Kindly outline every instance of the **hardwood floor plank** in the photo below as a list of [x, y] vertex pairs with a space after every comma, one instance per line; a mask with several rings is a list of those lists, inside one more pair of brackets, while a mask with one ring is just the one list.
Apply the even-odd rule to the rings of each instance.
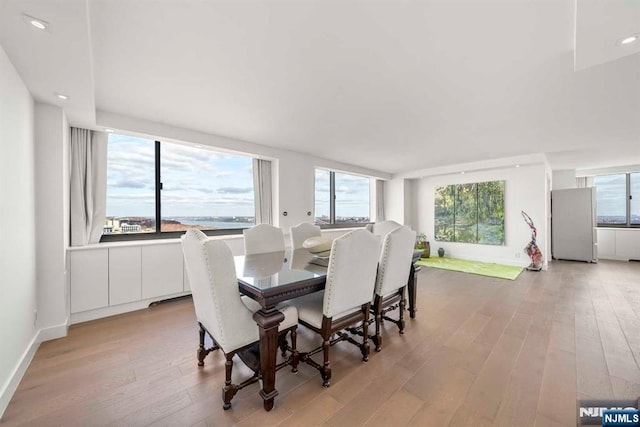
[[[224, 358], [220, 350], [208, 355], [203, 368], [196, 367], [197, 327], [192, 301], [185, 299], [126, 314], [72, 326], [67, 337], [42, 344], [4, 414], [0, 426], [62, 426], [133, 425], [139, 426], [334, 425], [575, 426], [577, 398], [636, 398], [640, 393], [640, 264], [609, 261], [594, 264], [554, 261], [545, 273], [524, 272], [515, 282], [425, 268], [418, 274], [418, 318], [408, 319], [404, 336], [388, 321], [383, 328], [383, 352], [373, 352], [365, 364], [357, 348], [344, 342], [332, 347], [332, 386], [323, 389], [318, 371], [303, 364], [296, 376], [286, 369], [279, 371], [275, 383], [279, 393], [272, 412], [264, 412], [257, 382], [237, 393], [228, 412], [222, 409], [221, 391], [224, 381]], [[306, 351], [320, 344], [317, 335], [299, 327], [299, 348]], [[234, 364], [234, 381], [251, 374], [238, 360]]]

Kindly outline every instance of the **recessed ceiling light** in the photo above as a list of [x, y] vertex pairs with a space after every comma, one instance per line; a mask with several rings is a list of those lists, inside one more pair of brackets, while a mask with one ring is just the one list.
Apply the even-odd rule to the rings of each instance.
[[34, 27], [40, 30], [46, 30], [49, 23], [43, 20], [26, 14], [23, 14], [24, 19], [30, 24]]
[[56, 93], [56, 97], [62, 100], [68, 100], [69, 98], [69, 96], [59, 93]]
[[631, 35], [633, 36], [626, 37], [622, 39], [621, 39], [619, 43], [622, 45], [625, 45], [633, 43], [637, 41], [639, 37], [638, 35]]
[[114, 130], [109, 128], [105, 128], [104, 131], [108, 133], [113, 133], [114, 131]]
[[521, 166], [518, 164], [516, 164], [515, 167], [518, 168]]
[[461, 174], [465, 174], [465, 172], [463, 171], [461, 171]]

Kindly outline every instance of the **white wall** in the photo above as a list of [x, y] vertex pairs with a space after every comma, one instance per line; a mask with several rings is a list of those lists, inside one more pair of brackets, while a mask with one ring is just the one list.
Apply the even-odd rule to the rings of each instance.
[[38, 286], [38, 325], [42, 328], [41, 339], [46, 340], [65, 336], [68, 320], [68, 297], [66, 273], [66, 249], [69, 243], [69, 128], [63, 109], [59, 107], [36, 103], [35, 110], [36, 213], [36, 230], [38, 238], [36, 249], [36, 274]]
[[414, 220], [415, 212], [414, 187], [416, 184], [416, 180], [400, 178], [394, 178], [388, 181], [385, 181], [384, 186], [385, 219], [395, 221], [401, 224], [407, 225], [415, 229], [416, 224]]
[[[531, 262], [522, 250], [531, 239], [530, 229], [523, 220], [520, 211], [524, 210], [531, 216], [537, 228], [538, 234], [537, 242], [542, 251], [546, 261], [550, 254], [548, 249], [547, 216], [546, 169], [543, 163], [536, 165], [527, 165], [519, 168], [515, 167], [427, 177], [416, 181], [413, 193], [415, 210], [419, 215], [414, 222], [414, 229], [419, 232], [425, 232], [430, 240], [432, 253], [437, 253], [438, 247], [443, 247], [447, 255], [458, 258], [525, 266]], [[488, 181], [505, 180], [505, 246], [500, 246], [434, 241], [434, 194], [436, 188], [447, 185]]]
[[552, 174], [553, 178], [553, 189], [556, 190], [563, 189], [576, 188], [576, 170], [554, 170]]
[[[275, 161], [274, 174], [274, 181], [277, 185], [274, 189], [274, 224], [288, 231], [291, 226], [310, 221], [314, 216], [307, 216], [307, 211], [314, 211], [314, 168], [324, 168], [344, 172], [369, 176], [382, 179], [389, 179], [391, 174], [286, 150], [204, 133], [106, 112], [98, 111], [97, 120], [99, 126], [118, 130], [129, 133], [157, 137], [169, 141], [188, 142], [206, 145], [223, 150], [247, 154]], [[283, 214], [286, 210], [287, 216]]]
[[35, 265], [34, 172], [33, 101], [28, 91], [1, 46], [0, 49], [0, 273], [0, 417], [4, 411], [37, 347], [37, 333], [34, 316], [37, 299]]

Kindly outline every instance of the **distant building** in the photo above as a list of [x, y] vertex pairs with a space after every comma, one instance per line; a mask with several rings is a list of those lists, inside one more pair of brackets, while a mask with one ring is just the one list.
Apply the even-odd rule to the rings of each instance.
[[133, 232], [140, 232], [141, 228], [139, 224], [132, 225], [125, 223], [121, 223], [120, 225], [120, 229], [122, 233]]

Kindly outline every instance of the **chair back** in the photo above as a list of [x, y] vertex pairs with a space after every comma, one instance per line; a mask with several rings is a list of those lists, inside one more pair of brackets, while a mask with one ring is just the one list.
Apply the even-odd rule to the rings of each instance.
[[197, 320], [203, 325], [226, 354], [259, 339], [257, 327], [252, 318], [252, 312], [242, 303], [238, 289], [237, 277], [232, 253], [225, 241], [208, 239], [206, 235], [199, 230], [191, 229], [182, 236], [181, 241], [187, 273], [189, 278]]
[[328, 266], [323, 305], [323, 315], [329, 318], [360, 306], [370, 301], [374, 290], [378, 260], [380, 252], [380, 237], [362, 229], [349, 232], [333, 241], [331, 253]]
[[402, 226], [402, 225], [392, 220], [383, 221], [375, 223], [371, 226], [369, 231], [376, 235], [383, 237], [391, 231], [395, 230], [397, 228]]
[[401, 226], [390, 232], [384, 236], [379, 262], [375, 291], [377, 295], [384, 296], [406, 285], [409, 277], [416, 237], [416, 232], [412, 230], [407, 226]]
[[321, 231], [320, 227], [312, 224], [304, 222], [297, 225], [298, 226], [291, 227], [290, 232], [290, 236], [292, 249], [298, 249], [303, 247], [303, 242], [310, 237], [314, 237], [321, 236]]
[[259, 224], [259, 225], [243, 230], [245, 255], [260, 253], [283, 251], [285, 250], [284, 234], [281, 229], [269, 224]]

